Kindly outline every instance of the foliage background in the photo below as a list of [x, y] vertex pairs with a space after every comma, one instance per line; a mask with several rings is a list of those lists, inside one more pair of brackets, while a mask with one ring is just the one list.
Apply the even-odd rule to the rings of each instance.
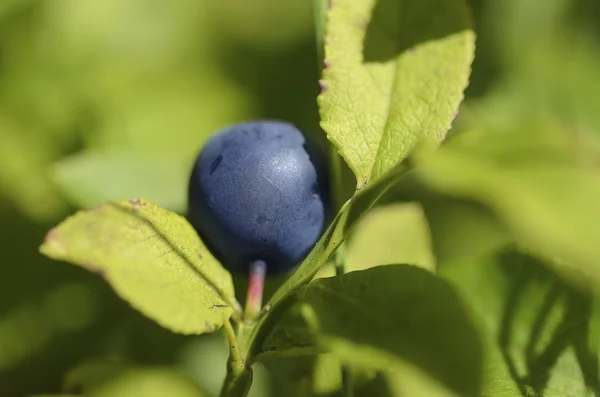
[[[72, 211], [114, 198], [142, 196], [173, 210], [183, 211], [187, 172], [204, 139], [218, 127], [246, 119], [277, 118], [293, 121], [324, 143], [324, 134], [319, 131], [316, 102], [318, 73], [311, 3], [305, 0], [205, 1], [111, 0], [88, 2], [76, 0], [4, 0], [0, 5], [0, 331], [0, 396], [61, 392], [64, 373], [87, 359], [110, 357], [138, 364], [174, 365], [212, 393], [219, 389], [225, 370], [226, 346], [222, 336], [183, 337], [164, 330], [120, 301], [102, 280], [77, 268], [47, 260], [36, 251], [46, 231]], [[600, 3], [594, 0], [471, 0], [478, 38], [471, 82], [453, 132], [469, 127], [520, 128], [523, 134], [534, 135], [539, 127], [600, 134]], [[381, 207], [380, 211], [402, 211], [405, 221], [397, 236], [403, 259], [427, 266], [435, 260], [452, 262], [474, 247], [483, 253], [503, 244], [505, 237], [492, 218], [471, 216], [479, 222], [490, 222], [489, 233], [464, 231], [450, 243], [430, 237], [450, 227], [450, 220], [437, 217], [426, 190], [392, 191], [385, 202], [417, 198], [422, 204], [397, 209]], [[260, 366], [252, 393], [259, 397], [288, 386], [290, 379], [322, 394], [330, 391], [335, 365], [319, 364], [324, 376], [310, 377], [301, 365], [279, 362], [268, 371]], [[374, 252], [383, 252], [381, 237], [391, 235], [374, 217], [357, 232], [349, 257], [351, 267], [362, 267]], [[477, 297], [484, 293], [461, 280], [485, 280], [498, 295], [513, 282], [498, 264], [482, 276], [465, 262], [446, 276]], [[453, 213], [488, 210], [457, 203]], [[538, 281], [553, 278], [546, 271], [532, 265]], [[424, 231], [420, 221], [424, 210], [430, 224]], [[399, 260], [393, 251], [381, 261]]]

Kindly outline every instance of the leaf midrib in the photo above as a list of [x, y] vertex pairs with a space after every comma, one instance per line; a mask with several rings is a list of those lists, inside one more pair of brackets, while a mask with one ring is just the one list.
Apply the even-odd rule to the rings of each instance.
[[183, 252], [151, 221], [144, 216], [133, 211], [122, 207], [116, 203], [112, 202], [107, 203], [119, 211], [120, 211], [139, 220], [149, 226], [159, 239], [161, 239], [178, 257], [182, 259], [186, 266], [202, 279], [212, 289], [214, 294], [224, 302], [228, 304], [234, 311], [237, 310], [237, 306], [228, 298], [226, 293], [208, 276], [202, 271], [194, 265], [190, 258]]
[[[392, 72], [392, 80], [389, 86], [389, 95], [387, 95], [388, 99], [386, 108], [384, 112], [386, 116], [385, 122], [371, 164], [368, 171], [369, 175], [363, 187], [367, 185], [372, 180], [376, 178], [375, 171], [375, 164], [381, 152], [382, 143], [385, 137], [389, 135], [392, 103], [395, 103], [395, 98], [399, 91], [395, 89], [399, 75], [398, 54], [390, 61]], [[401, 18], [404, 1], [399, 1], [397, 11], [397, 25], [402, 29]], [[396, 51], [398, 49], [398, 45], [396, 40], [392, 40]], [[394, 32], [397, 36], [401, 33], [398, 32]], [[377, 2], [375, 2], [374, 7], [377, 7]]]

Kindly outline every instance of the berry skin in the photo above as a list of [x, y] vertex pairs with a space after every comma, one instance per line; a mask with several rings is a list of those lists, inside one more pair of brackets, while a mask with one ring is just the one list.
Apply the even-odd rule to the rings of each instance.
[[257, 121], [237, 124], [219, 131], [208, 141], [197, 158], [189, 181], [188, 198], [188, 216], [191, 223], [215, 256], [229, 269], [236, 272], [246, 272], [250, 263], [257, 260], [266, 261], [269, 274], [288, 271], [299, 264], [323, 233], [328, 218], [329, 200], [326, 164], [322, 155], [307, 142], [303, 134], [293, 125], [282, 121]]

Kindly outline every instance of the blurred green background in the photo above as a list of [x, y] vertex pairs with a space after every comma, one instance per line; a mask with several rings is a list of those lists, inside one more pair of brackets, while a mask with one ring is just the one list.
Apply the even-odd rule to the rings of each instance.
[[[73, 211], [110, 199], [143, 197], [176, 211], [184, 210], [186, 181], [191, 162], [208, 135], [222, 126], [247, 119], [274, 118], [289, 120], [325, 142], [319, 129], [316, 102], [318, 73], [311, 1], [305, 0], [225, 0], [221, 1], [197, 0], [4, 0], [0, 1], [0, 319], [0, 396], [21, 396], [38, 393], [60, 393], [65, 373], [90, 358], [113, 358], [136, 364], [173, 365], [214, 394], [219, 389], [225, 369], [226, 349], [222, 336], [184, 337], [166, 331], [122, 303], [102, 280], [76, 267], [49, 261], [36, 252], [47, 230]], [[508, 128], [538, 121], [593, 135], [600, 132], [600, 2], [596, 0], [471, 0], [478, 39], [471, 83], [455, 129], [477, 126]], [[288, 378], [303, 382], [302, 373], [279, 363], [276, 377], [259, 368], [253, 395], [266, 396]]]

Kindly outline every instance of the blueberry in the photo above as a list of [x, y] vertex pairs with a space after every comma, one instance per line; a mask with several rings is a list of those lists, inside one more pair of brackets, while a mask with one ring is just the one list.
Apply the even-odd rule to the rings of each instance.
[[329, 215], [329, 199], [326, 166], [323, 156], [294, 125], [280, 121], [257, 121], [237, 124], [221, 130], [208, 141], [197, 158], [189, 181], [188, 198], [188, 218], [211, 251], [228, 269], [237, 272], [246, 272], [250, 262], [261, 260], [267, 263], [268, 273], [280, 273], [292, 269], [305, 257], [324, 231]]

